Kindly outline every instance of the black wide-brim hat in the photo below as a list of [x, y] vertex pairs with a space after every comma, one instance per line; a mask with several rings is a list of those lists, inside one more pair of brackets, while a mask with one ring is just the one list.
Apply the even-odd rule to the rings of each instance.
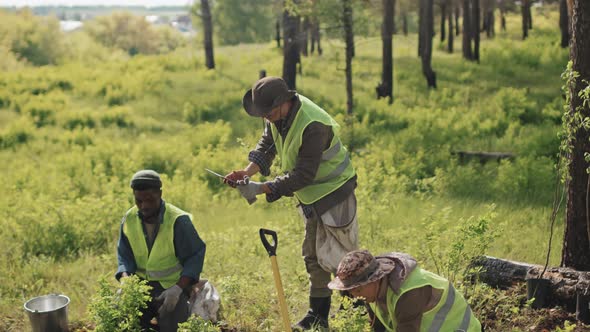
[[246, 92], [243, 97], [242, 104], [245, 110], [250, 116], [263, 117], [272, 111], [272, 109], [291, 99], [295, 96], [296, 92], [295, 90], [289, 90], [289, 89], [285, 81], [279, 77], [265, 77], [254, 83], [253, 87]]

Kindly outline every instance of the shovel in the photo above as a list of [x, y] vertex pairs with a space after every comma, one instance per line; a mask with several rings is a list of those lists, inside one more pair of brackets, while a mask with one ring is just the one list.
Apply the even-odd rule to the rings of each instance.
[[[281, 313], [284, 329], [287, 332], [291, 332], [291, 329], [288, 312], [279, 270], [277, 261], [276, 256], [276, 251], [278, 243], [277, 234], [275, 231], [265, 229], [261, 228], [259, 231], [260, 237], [263, 244], [270, 257], [275, 284], [279, 301], [280, 313]], [[273, 243], [271, 246], [266, 236], [268, 235], [272, 236]]]

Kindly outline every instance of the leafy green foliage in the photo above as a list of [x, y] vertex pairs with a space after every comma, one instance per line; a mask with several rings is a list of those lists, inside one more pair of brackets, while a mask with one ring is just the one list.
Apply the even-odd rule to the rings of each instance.
[[168, 28], [155, 28], [141, 16], [134, 15], [126, 12], [117, 12], [107, 16], [100, 16], [89, 22], [85, 23], [84, 28], [96, 41], [107, 47], [118, 48], [125, 51], [132, 56], [138, 54], [149, 54], [164, 53], [175, 49], [184, 43], [182, 37], [179, 33]]
[[[263, 0], [246, 2], [238, 0], [217, 0], [215, 1], [209, 1], [213, 4], [212, 11], [214, 30], [221, 44], [225, 44], [232, 45], [240, 43], [264, 42], [270, 40], [274, 35], [275, 16], [272, 11], [272, 0]], [[194, 13], [199, 14], [200, 2], [196, 1], [193, 10]], [[200, 19], [196, 17], [195, 21], [201, 24]]]
[[89, 305], [89, 313], [96, 326], [95, 331], [100, 332], [111, 332], [118, 331], [131, 332], [140, 330], [139, 318], [141, 309], [146, 308], [150, 297], [149, 292], [151, 287], [147, 285], [147, 281], [141, 280], [136, 276], [131, 276], [126, 278], [122, 281], [118, 290], [113, 289], [110, 283], [103, 277], [99, 282], [99, 289]]
[[59, 22], [53, 17], [41, 18], [33, 15], [29, 9], [24, 9], [15, 14], [7, 13], [0, 9], [0, 54], [6, 54], [6, 51], [2, 52], [2, 48], [7, 49], [13, 54], [8, 60], [4, 59], [0, 60], [3, 64], [0, 67], [16, 63], [21, 59], [34, 65], [43, 65], [59, 63], [64, 52], [62, 33], [59, 28]]
[[367, 332], [372, 331], [366, 310], [364, 307], [354, 307], [352, 298], [347, 297], [341, 297], [341, 307], [330, 321], [330, 327], [336, 331], [359, 332]]
[[193, 316], [189, 317], [188, 321], [183, 323], [179, 324], [178, 329], [179, 332], [218, 332], [221, 330], [217, 326], [209, 321], [207, 321], [197, 316]]

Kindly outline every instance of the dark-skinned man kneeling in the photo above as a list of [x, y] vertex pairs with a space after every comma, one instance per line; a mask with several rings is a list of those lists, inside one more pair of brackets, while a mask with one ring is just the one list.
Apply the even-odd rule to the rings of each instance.
[[469, 305], [460, 293], [458, 293], [450, 282], [444, 278], [421, 268], [417, 264], [416, 260], [407, 254], [394, 252], [374, 257], [368, 250], [356, 250], [345, 255], [339, 264], [335, 279], [330, 282], [328, 286], [333, 290], [349, 291], [352, 296], [364, 298], [369, 305], [373, 315], [379, 320], [374, 320], [373, 331], [421, 332], [454, 332], [458, 331], [467, 332], [481, 332], [481, 324], [473, 314]]
[[[141, 170], [133, 175], [130, 185], [133, 190], [136, 206], [129, 209], [122, 220], [118, 245], [118, 269], [116, 275], [117, 280], [133, 274], [147, 281], [152, 288], [150, 301], [147, 308], [142, 310], [141, 323], [142, 331], [156, 330], [164, 332], [177, 331], [178, 324], [187, 320], [189, 315], [188, 296], [191, 286], [197, 282], [202, 271], [206, 247], [195, 229], [192, 216], [188, 213], [163, 200], [161, 188], [162, 184], [159, 174], [152, 170]], [[157, 318], [158, 326], [150, 324], [153, 318]]]

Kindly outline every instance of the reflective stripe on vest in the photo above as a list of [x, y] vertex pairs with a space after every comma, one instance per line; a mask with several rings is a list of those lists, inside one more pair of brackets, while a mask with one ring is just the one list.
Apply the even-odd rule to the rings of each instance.
[[319, 167], [312, 183], [294, 193], [298, 200], [305, 204], [310, 204], [329, 194], [338, 188], [355, 175], [355, 171], [350, 160], [350, 156], [339, 138], [340, 127], [332, 117], [322, 109], [304, 96], [298, 95], [301, 102], [301, 106], [297, 113], [289, 130], [283, 141], [283, 138], [274, 124], [270, 126], [277, 153], [281, 160], [281, 167], [282, 171], [286, 172], [290, 171], [294, 168], [302, 141], [302, 136], [304, 131], [309, 124], [313, 122], [318, 122], [331, 127], [334, 135], [329, 148], [323, 151]]
[[387, 292], [387, 312], [383, 312], [376, 304], [370, 304], [379, 319], [385, 326], [388, 331], [395, 331], [397, 326], [395, 319], [395, 308], [400, 297], [405, 293], [411, 290], [429, 285], [434, 288], [442, 290], [443, 293], [439, 302], [436, 306], [427, 312], [423, 313], [420, 328], [420, 332], [444, 332], [451, 331], [455, 332], [459, 331], [466, 332], [480, 332], [481, 328], [480, 322], [474, 316], [468, 304], [465, 300], [446, 279], [427, 271], [423, 270], [418, 267], [412, 272], [408, 278], [402, 285], [399, 294], [395, 294], [390, 287]]
[[164, 288], [168, 288], [176, 283], [180, 277], [183, 268], [175, 254], [174, 241], [174, 226], [176, 219], [182, 215], [186, 215], [193, 219], [189, 214], [170, 204], [166, 203], [165, 210], [162, 223], [159, 226], [158, 232], [154, 241], [151, 252], [148, 251], [141, 221], [137, 214], [137, 207], [130, 209], [126, 215], [123, 227], [123, 231], [129, 241], [137, 266], [136, 274], [142, 278], [147, 280], [158, 281]]

